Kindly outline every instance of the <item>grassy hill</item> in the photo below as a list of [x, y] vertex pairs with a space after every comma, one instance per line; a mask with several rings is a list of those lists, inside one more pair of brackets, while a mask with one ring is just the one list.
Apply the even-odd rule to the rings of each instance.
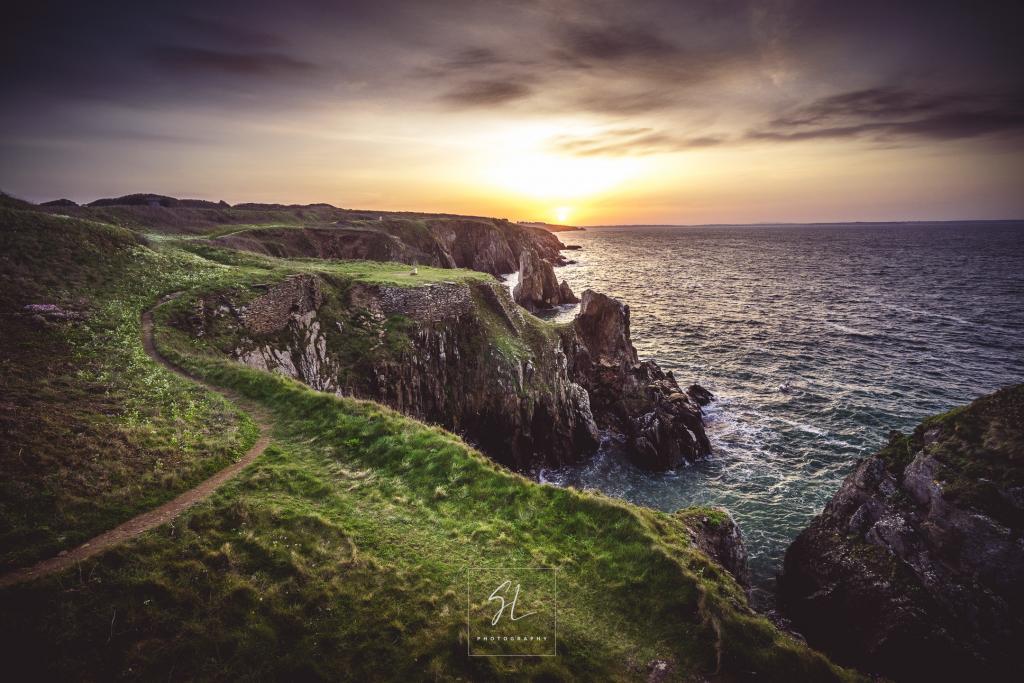
[[[424, 679], [645, 680], [654, 661], [675, 679], [835, 680], [852, 677], [752, 612], [735, 580], [691, 544], [684, 515], [663, 514], [590, 493], [544, 486], [502, 469], [453, 435], [374, 404], [316, 392], [294, 381], [234, 364], [168, 323], [188, 297], [156, 309], [156, 342], [163, 356], [211, 384], [232, 389], [268, 416], [274, 441], [258, 461], [209, 499], [174, 521], [64, 573], [0, 591], [0, 636], [9, 673], [77, 679]], [[140, 314], [170, 292], [242, 286], [308, 271], [409, 286], [406, 266], [352, 262], [292, 261], [214, 249], [111, 225], [97, 219], [64, 218], [24, 209], [0, 209], [0, 312], [4, 316], [2, 465], [0, 555], [6, 567], [21, 566], [70, 546], [182, 491], [242, 454], [257, 436], [254, 424], [238, 407], [153, 363], [140, 347]], [[558, 656], [550, 658], [466, 657], [466, 586], [468, 567], [554, 567], [559, 581]], [[487, 277], [470, 271], [420, 269], [421, 280]]]

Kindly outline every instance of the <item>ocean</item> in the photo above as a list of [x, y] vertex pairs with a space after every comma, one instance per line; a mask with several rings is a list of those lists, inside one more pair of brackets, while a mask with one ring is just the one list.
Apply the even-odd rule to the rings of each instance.
[[[787, 545], [821, 509], [857, 461], [885, 444], [889, 430], [910, 431], [923, 418], [965, 403], [1005, 385], [1024, 381], [1024, 227], [1020, 222], [924, 223], [595, 228], [559, 234], [563, 242], [583, 248], [563, 253], [579, 262], [555, 270], [578, 294], [591, 287], [630, 305], [632, 339], [641, 357], [655, 360], [684, 386], [696, 381], [719, 397], [706, 414], [714, 454], [705, 461], [667, 473], [648, 473], [603, 450], [586, 465], [541, 472], [542, 481], [596, 490], [668, 512], [694, 503], [725, 506], [736, 516], [750, 553], [755, 604], [768, 605]], [[571, 320], [576, 307], [563, 307], [554, 317]]]

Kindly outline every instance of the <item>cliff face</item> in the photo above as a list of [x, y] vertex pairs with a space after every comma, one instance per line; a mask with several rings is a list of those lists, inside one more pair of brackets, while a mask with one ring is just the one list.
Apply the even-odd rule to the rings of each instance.
[[610, 298], [587, 292], [580, 317], [571, 325], [558, 327], [524, 314], [501, 284], [489, 282], [441, 283], [418, 287], [367, 284], [326, 276], [296, 275], [258, 292], [228, 292], [204, 297], [181, 326], [248, 365], [297, 378], [316, 389], [380, 401], [407, 414], [457, 432], [499, 462], [518, 470], [564, 465], [588, 457], [598, 446], [600, 428], [613, 436], [627, 454], [645, 468], [664, 469], [709, 452], [698, 406], [652, 362], [639, 363], [629, 339], [628, 309]]
[[570, 373], [589, 393], [591, 406], [597, 423], [611, 432], [625, 453], [640, 467], [655, 470], [673, 469], [684, 461], [693, 461], [710, 453], [710, 444], [704, 428], [699, 400], [709, 400], [710, 393], [695, 385], [685, 392], [681, 390], [672, 374], [664, 372], [653, 360], [640, 362], [630, 339], [629, 324], [629, 307], [605, 295], [587, 289], [582, 296], [580, 313], [563, 335], [563, 346], [570, 361]]
[[559, 251], [565, 246], [553, 235], [545, 231], [498, 220], [457, 217], [415, 219], [382, 216], [380, 220], [342, 220], [332, 225], [245, 229], [212, 239], [212, 244], [280, 257], [311, 257], [325, 259], [361, 259], [398, 262], [447, 268], [466, 268], [497, 275], [515, 272], [525, 254], [537, 257], [548, 266], [565, 262]]
[[586, 391], [569, 377], [567, 361], [552, 331], [526, 318], [499, 283], [445, 283], [416, 288], [335, 281], [313, 276], [294, 276], [249, 300], [225, 294], [203, 298], [186, 324], [198, 337], [217, 337], [220, 348], [247, 365], [292, 376], [317, 389], [379, 401], [409, 415], [459, 433], [496, 460], [519, 471], [543, 464], [557, 466], [581, 459], [594, 451], [599, 440]]
[[926, 421], [909, 437], [894, 433], [887, 448], [859, 463], [824, 510], [788, 549], [779, 586], [781, 608], [811, 643], [840, 661], [902, 680], [1020, 680], [1024, 673], [1017, 648], [1024, 640], [1024, 388], [1023, 384], [982, 398], [965, 408]]

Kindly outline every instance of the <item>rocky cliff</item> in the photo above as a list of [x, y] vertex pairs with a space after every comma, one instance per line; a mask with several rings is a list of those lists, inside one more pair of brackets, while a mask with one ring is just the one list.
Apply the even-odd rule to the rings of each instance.
[[666, 373], [653, 361], [640, 361], [630, 339], [629, 307], [603, 294], [588, 290], [583, 293], [579, 315], [563, 332], [563, 347], [570, 364], [569, 373], [589, 394], [592, 411], [598, 423], [611, 433], [618, 446], [640, 467], [656, 470], [672, 469], [685, 461], [693, 461], [710, 453], [710, 444], [705, 432], [699, 400], [710, 401], [710, 393], [695, 384], [685, 392], [680, 388], [671, 372]]
[[211, 239], [212, 244], [280, 257], [309, 257], [325, 259], [361, 259], [397, 262], [446, 268], [466, 268], [496, 275], [515, 273], [525, 255], [537, 260], [537, 268], [565, 262], [560, 252], [564, 247], [557, 237], [543, 230], [494, 219], [462, 217], [408, 218], [383, 215], [374, 220], [343, 218], [330, 225], [312, 225], [301, 227], [265, 227], [241, 230]]
[[518, 471], [576, 462], [594, 452], [602, 429], [639, 465], [656, 469], [671, 467], [709, 451], [698, 407], [655, 363], [639, 363], [629, 338], [628, 308], [602, 295], [586, 292], [580, 317], [571, 325], [555, 326], [525, 314], [499, 282], [445, 282], [417, 287], [365, 283], [327, 275], [297, 275], [263, 288], [209, 294], [198, 300], [191, 315], [176, 324], [248, 365], [293, 376], [316, 389], [380, 401], [405, 413], [459, 433], [496, 460]]
[[980, 399], [969, 406], [923, 422], [909, 437], [894, 433], [887, 448], [860, 462], [822, 512], [788, 549], [779, 585], [781, 608], [812, 644], [841, 662], [900, 680], [1022, 680], [1024, 671], [1017, 648], [1024, 640], [1024, 388], [1023, 384]]
[[405, 413], [459, 433], [498, 461], [518, 471], [542, 464], [556, 466], [579, 460], [597, 448], [598, 435], [586, 391], [568, 376], [568, 364], [552, 330], [542, 322], [527, 318], [499, 283], [440, 283], [417, 288], [352, 282], [336, 278], [296, 275], [254, 296], [239, 291], [203, 297], [185, 325], [247, 365], [295, 377], [316, 389], [380, 401]]

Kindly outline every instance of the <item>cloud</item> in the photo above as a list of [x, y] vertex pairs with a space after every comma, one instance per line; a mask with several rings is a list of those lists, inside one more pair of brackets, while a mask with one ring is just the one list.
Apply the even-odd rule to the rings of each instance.
[[234, 21], [229, 22], [196, 14], [186, 14], [175, 18], [182, 29], [182, 34], [195, 38], [204, 38], [219, 46], [229, 45], [238, 47], [268, 49], [278, 47], [286, 42], [282, 37], [268, 31], [249, 28]]
[[441, 96], [441, 100], [452, 106], [459, 107], [482, 107], [500, 105], [529, 97], [533, 89], [526, 83], [513, 80], [471, 80], [458, 85]]
[[507, 64], [507, 60], [500, 56], [497, 51], [488, 47], [472, 46], [461, 49], [449, 58], [443, 61], [441, 68], [446, 70], [457, 69], [477, 69]]
[[718, 136], [682, 136], [649, 128], [621, 128], [606, 130], [592, 136], [579, 137], [575, 136], [557, 136], [549, 142], [549, 148], [557, 152], [581, 156], [638, 156], [676, 152], [722, 144], [725, 140]]
[[676, 93], [663, 88], [659, 89], [646, 88], [638, 91], [623, 91], [610, 85], [589, 84], [573, 94], [569, 100], [571, 109], [582, 110], [606, 115], [625, 116], [636, 115], [668, 109], [679, 103]]
[[155, 64], [163, 68], [181, 73], [218, 72], [242, 76], [268, 76], [306, 73], [318, 69], [315, 64], [278, 52], [232, 52], [190, 47], [165, 45], [151, 48], [147, 52], [149, 59]]
[[581, 63], [597, 61], [621, 61], [633, 59], [662, 59], [675, 55], [679, 52], [679, 48], [650, 29], [639, 25], [626, 26], [611, 23], [604, 25], [595, 25], [565, 24], [556, 31], [560, 38], [560, 54], [570, 62]]
[[826, 97], [800, 107], [747, 134], [748, 139], [776, 141], [792, 141], [862, 137], [888, 141], [904, 138], [923, 138], [937, 140], [952, 140], [999, 134], [1019, 133], [1024, 131], [1024, 98], [1012, 95], [981, 95], [965, 93], [930, 94], [889, 87], [879, 87], [848, 92]]

